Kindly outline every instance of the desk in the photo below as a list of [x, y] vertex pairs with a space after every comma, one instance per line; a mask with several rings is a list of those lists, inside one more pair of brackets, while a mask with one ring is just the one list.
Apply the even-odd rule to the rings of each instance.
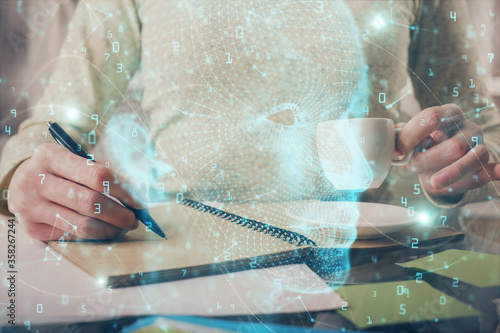
[[[302, 264], [305, 269], [299, 273], [311, 273], [303, 278], [317, 281], [324, 284], [326, 297], [320, 297], [316, 294], [302, 295], [299, 291], [287, 290], [274, 283], [273, 274], [263, 274], [265, 270], [252, 270], [230, 274], [134, 287], [116, 289], [107, 287], [53, 251], [43, 243], [32, 239], [23, 232], [19, 225], [16, 225], [17, 261], [16, 323], [30, 322], [31, 326], [52, 323], [64, 323], [101, 321], [110, 318], [137, 316], [151, 316], [157, 314], [211, 316], [218, 316], [234, 313], [249, 315], [267, 313], [278, 308], [283, 313], [295, 313], [307, 310], [313, 312], [323, 308], [332, 308], [332, 304], [339, 301], [329, 287], [316, 275]], [[0, 274], [3, 282], [8, 274], [6, 255], [7, 244], [2, 241]], [[3, 306], [0, 310], [0, 323], [6, 323], [5, 297], [8, 290], [2, 288], [1, 294]], [[0, 227], [0, 239], [7, 239], [7, 227], [4, 218]]]
[[[264, 327], [261, 325], [276, 325], [275, 330], [291, 331], [289, 327], [279, 325], [290, 325], [297, 329], [312, 328], [332, 330], [337, 329], [356, 330], [353, 325], [332, 311], [323, 312], [319, 311], [304, 312], [303, 308], [297, 307], [292, 310], [297, 313], [275, 315], [257, 314], [253, 315], [258, 307], [248, 299], [243, 300], [249, 307], [245, 315], [229, 316], [220, 316], [216, 319], [209, 319], [217, 309], [217, 298], [200, 297], [196, 299], [183, 298], [182, 295], [193, 294], [188, 280], [184, 287], [170, 288], [168, 284], [154, 285], [123, 289], [121, 294], [115, 292], [111, 293], [96, 280], [65, 260], [51, 260], [51, 254], [41, 242], [32, 240], [18, 228], [18, 248], [19, 296], [20, 310], [27, 318], [31, 318], [31, 328], [46, 330], [56, 328], [62, 331], [73, 328], [72, 324], [79, 323], [77, 327], [82, 331], [111, 331], [134, 324], [141, 318], [149, 318], [158, 313], [175, 315], [183, 313], [182, 308], [198, 309], [198, 316], [193, 318], [179, 317], [168, 317], [173, 321], [191, 320], [208, 325], [212, 322], [215, 326], [225, 323], [231, 327], [242, 327], [240, 323], [248, 323], [249, 327]], [[499, 254], [500, 242], [498, 235], [490, 232], [482, 233], [499, 221], [493, 209], [485, 209], [479, 205], [464, 208], [462, 225], [471, 229], [466, 233], [465, 246], [469, 249]], [[403, 329], [414, 331], [418, 329], [429, 332], [452, 330], [475, 331], [481, 325], [494, 325], [498, 320], [498, 314], [492, 311], [479, 320], [474, 321], [458, 320], [423, 326], [393, 327], [380, 327], [379, 331], [397, 331]], [[51, 311], [51, 304], [59, 304], [66, 301], [65, 295], [72, 295], [68, 302], [81, 306], [73, 308], [72, 313], [62, 313], [58, 310]], [[363, 265], [380, 265], [381, 271], [392, 265], [389, 258], [376, 263], [364, 263]], [[370, 271], [371, 267], [360, 265], [352, 268], [352, 273]], [[406, 278], [398, 273], [383, 278], [388, 281]], [[0, 260], [5, 260], [5, 243], [1, 241]], [[5, 225], [0, 225], [0, 239], [5, 239]], [[37, 304], [43, 305], [43, 314], [37, 312]], [[372, 282], [368, 276], [358, 283]], [[5, 313], [1, 312], [1, 323], [5, 322]], [[5, 274], [4, 266], [0, 266], [0, 274]], [[121, 318], [109, 319], [119, 313]], [[82, 312], [81, 304], [85, 304], [85, 312]], [[170, 295], [169, 300], [160, 295]], [[118, 298], [122, 306], [116, 305]], [[195, 290], [194, 294], [203, 295]], [[212, 308], [212, 314], [206, 311]]]

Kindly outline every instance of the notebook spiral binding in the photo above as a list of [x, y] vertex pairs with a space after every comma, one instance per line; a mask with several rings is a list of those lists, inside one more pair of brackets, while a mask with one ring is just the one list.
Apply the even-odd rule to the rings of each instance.
[[188, 199], [184, 199], [179, 203], [191, 208], [208, 213], [239, 225], [259, 232], [263, 232], [286, 242], [287, 240], [291, 245], [295, 242], [298, 247], [304, 245], [310, 245], [317, 246], [315, 242], [302, 235], [301, 234], [260, 222], [242, 217], [231, 213], [226, 212], [199, 202]]

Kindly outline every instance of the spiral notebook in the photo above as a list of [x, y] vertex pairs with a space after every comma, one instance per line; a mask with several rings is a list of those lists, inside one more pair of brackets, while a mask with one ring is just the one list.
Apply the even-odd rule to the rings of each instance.
[[[116, 288], [130, 286], [192, 278], [258, 268], [264, 268], [305, 262], [312, 254], [311, 249], [316, 246], [315, 241], [299, 233], [286, 229], [287, 217], [277, 211], [273, 214], [274, 204], [234, 205], [227, 207], [238, 211], [241, 215], [215, 207], [216, 203], [209, 205], [186, 199], [179, 203], [170, 203], [158, 205], [150, 208], [150, 212], [166, 234], [168, 239], [162, 239], [141, 224], [139, 228], [130, 232], [122, 240], [106, 242], [101, 241], [79, 242], [53, 241], [48, 243], [53, 256], [63, 256], [97, 279], [106, 279], [108, 285]], [[270, 212], [264, 219], [276, 221], [280, 226], [258, 221], [258, 215], [265, 211]]]
[[205, 203], [185, 199], [178, 203], [164, 203], [150, 207], [150, 212], [167, 236], [167, 240], [162, 239], [141, 224], [139, 228], [130, 232], [122, 239], [115, 241], [67, 242], [63, 240], [49, 242], [50, 250], [48, 254], [57, 259], [63, 256], [97, 279], [106, 281], [108, 286], [122, 287], [179, 280], [252, 269], [264, 268], [301, 263], [310, 264], [315, 255], [326, 256], [325, 251], [334, 251], [333, 255], [342, 255], [343, 248], [350, 248], [350, 253], [365, 252], [373, 253], [380, 248], [402, 250], [406, 249], [414, 251], [404, 240], [419, 237], [422, 246], [459, 240], [463, 238], [463, 234], [426, 227], [422, 230], [412, 229], [384, 240], [367, 241], [363, 240], [353, 242], [342, 237], [336, 238], [326, 237], [313, 228], [305, 228], [300, 222], [289, 217], [286, 213], [288, 207], [298, 202], [255, 203], [251, 204]]

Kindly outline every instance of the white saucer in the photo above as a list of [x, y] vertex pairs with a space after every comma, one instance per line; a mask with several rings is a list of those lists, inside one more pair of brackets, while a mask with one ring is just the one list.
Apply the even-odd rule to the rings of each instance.
[[[408, 227], [416, 223], [420, 220], [420, 214], [412, 210], [402, 207], [377, 203], [357, 202], [325, 201], [316, 201], [314, 202], [306, 202], [297, 204], [290, 207], [286, 210], [286, 214], [290, 217], [304, 223], [304, 227], [316, 229], [321, 233], [327, 236], [333, 236], [334, 232], [328, 232], [329, 226], [332, 231], [336, 227], [345, 228], [355, 224], [357, 232], [356, 239], [373, 239], [380, 238], [387, 234], [393, 233]], [[356, 209], [359, 213], [359, 217], [355, 220]]]

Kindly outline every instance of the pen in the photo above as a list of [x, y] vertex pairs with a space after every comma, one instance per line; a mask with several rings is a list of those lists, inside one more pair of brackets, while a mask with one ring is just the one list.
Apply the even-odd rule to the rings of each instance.
[[[84, 149], [73, 140], [57, 123], [53, 123], [49, 121], [47, 124], [50, 133], [53, 137], [57, 143], [63, 146], [68, 149], [72, 153], [84, 158], [91, 160], [95, 162], [84, 150]], [[149, 228], [160, 237], [167, 239], [165, 235], [159, 226], [149, 214], [145, 209], [136, 209], [129, 206], [124, 203], [120, 203], [126, 208], [132, 210], [138, 220], [142, 222], [145, 226]]]

